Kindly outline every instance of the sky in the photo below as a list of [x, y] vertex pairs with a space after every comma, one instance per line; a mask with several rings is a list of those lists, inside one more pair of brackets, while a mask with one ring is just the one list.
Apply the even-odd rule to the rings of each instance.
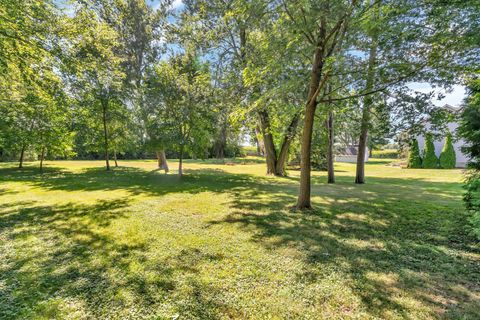
[[454, 107], [458, 107], [463, 104], [463, 100], [466, 96], [465, 86], [459, 85], [454, 85], [451, 91], [446, 91], [445, 89], [441, 89], [437, 88], [433, 89], [428, 83], [423, 83], [415, 82], [417, 83], [412, 83], [408, 85], [412, 90], [418, 91], [423, 93], [427, 93], [433, 90], [437, 93], [441, 93], [445, 96], [442, 100], [433, 99], [432, 103], [437, 106], [444, 106], [446, 103]]
[[[174, 9], [180, 9], [183, 5], [182, 0], [174, 0], [171, 6]], [[158, 0], [149, 0], [150, 3], [154, 9], [157, 9], [160, 3], [160, 1]]]

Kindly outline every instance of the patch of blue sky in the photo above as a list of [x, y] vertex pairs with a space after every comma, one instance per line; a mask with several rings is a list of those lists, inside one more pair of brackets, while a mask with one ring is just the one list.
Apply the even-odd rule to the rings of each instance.
[[437, 106], [444, 106], [446, 103], [454, 107], [458, 107], [462, 105], [464, 100], [466, 96], [466, 90], [464, 86], [460, 85], [453, 85], [451, 89], [437, 88], [433, 88], [429, 83], [423, 82], [413, 82], [407, 85], [412, 90], [424, 93], [428, 93], [434, 91], [436, 95], [440, 94], [444, 96], [443, 98], [439, 99], [433, 99], [432, 103]]

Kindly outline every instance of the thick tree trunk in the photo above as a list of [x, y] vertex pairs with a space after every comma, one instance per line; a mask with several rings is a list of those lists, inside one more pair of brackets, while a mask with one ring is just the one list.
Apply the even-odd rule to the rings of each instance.
[[102, 119], [103, 123], [104, 139], [104, 149], [106, 165], [106, 171], [110, 170], [109, 155], [108, 140], [107, 121], [107, 115], [108, 101], [106, 100], [102, 100]]
[[19, 160], [19, 164], [18, 168], [20, 169], [23, 168], [24, 155], [26, 147], [25, 143], [22, 147]]
[[259, 116], [262, 134], [264, 143], [266, 160], [267, 168], [267, 175], [275, 175], [276, 171], [276, 167], [277, 157], [275, 146], [272, 135], [270, 131], [270, 122], [268, 112], [264, 110], [259, 112]]
[[117, 153], [115, 148], [114, 151], [114, 159], [115, 167], [118, 167], [117, 157]]
[[328, 135], [327, 154], [327, 159], [328, 179], [328, 183], [335, 183], [334, 164], [334, 154], [333, 150], [334, 146], [334, 118], [333, 111], [329, 110], [328, 117], [326, 121], [326, 126]]
[[[366, 148], [368, 136], [368, 131], [370, 124], [371, 112], [371, 108], [373, 104], [373, 95], [368, 95], [364, 97], [363, 105], [361, 127], [358, 148], [355, 183], [360, 184], [365, 184], [365, 162]], [[372, 38], [372, 43], [370, 48], [368, 70], [367, 74], [366, 89], [367, 92], [372, 90], [374, 86], [375, 78], [375, 71], [377, 51], [377, 37], [374, 35]]]
[[183, 161], [184, 147], [182, 144], [180, 148], [179, 159], [179, 163], [178, 172], [179, 176], [182, 176], [183, 174]]
[[300, 113], [296, 113], [292, 119], [285, 133], [278, 157], [276, 163], [275, 171], [275, 175], [280, 176], [285, 176], [286, 172], [285, 167], [288, 159], [288, 152], [292, 141], [293, 141], [300, 118]]
[[315, 55], [311, 73], [310, 85], [307, 103], [305, 109], [305, 118], [302, 138], [301, 141], [301, 165], [299, 194], [298, 198], [296, 208], [300, 210], [307, 210], [312, 208], [311, 203], [311, 146], [314, 120], [317, 103], [316, 96], [318, 95], [317, 90], [319, 89], [323, 66], [323, 59], [324, 51], [320, 46], [315, 51]]
[[156, 152], [157, 156], [158, 164], [158, 168], [161, 169], [163, 169], [167, 174], [169, 171], [169, 169], [166, 157], [165, 151], [163, 150]]
[[43, 171], [43, 165], [45, 153], [45, 147], [42, 147], [40, 162], [40, 171]]
[[227, 121], [225, 120], [219, 133], [219, 135], [215, 144], [215, 157], [218, 159], [224, 159], [225, 157], [225, 152], [227, 136]]

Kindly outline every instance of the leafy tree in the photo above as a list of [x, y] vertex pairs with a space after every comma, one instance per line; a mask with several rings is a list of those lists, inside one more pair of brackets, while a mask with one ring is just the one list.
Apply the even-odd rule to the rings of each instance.
[[469, 80], [467, 88], [468, 94], [466, 101], [466, 105], [462, 112], [460, 126], [458, 131], [460, 135], [466, 143], [462, 150], [469, 156], [468, 169], [466, 183], [465, 187], [467, 191], [464, 196], [464, 200], [467, 208], [472, 214], [470, 221], [472, 224], [475, 235], [480, 239], [480, 78], [478, 75]]
[[419, 147], [418, 142], [415, 138], [411, 141], [410, 148], [408, 158], [407, 167], [410, 168], [421, 168], [422, 166], [422, 159], [420, 155], [420, 151]]
[[208, 65], [203, 64], [193, 53], [188, 52], [184, 54], [176, 56], [167, 61], [160, 62], [149, 72], [147, 81], [148, 93], [148, 100], [151, 111], [148, 124], [149, 136], [152, 137], [155, 145], [177, 151], [179, 155], [179, 175], [183, 175], [183, 158], [187, 152], [194, 156], [199, 155], [203, 157], [211, 143], [213, 131], [214, 115], [210, 102], [211, 92], [211, 80]]
[[98, 14], [87, 8], [81, 8], [73, 19], [71, 24], [74, 29], [75, 35], [69, 58], [67, 71], [72, 74], [71, 85], [77, 99], [86, 110], [89, 118], [90, 129], [94, 132], [97, 149], [103, 151], [107, 170], [110, 170], [109, 155], [112, 149], [110, 142], [111, 135], [109, 131], [111, 122], [116, 114], [122, 114], [128, 112], [122, 101], [122, 91], [125, 74], [121, 67], [124, 58], [119, 55], [121, 44], [118, 40], [118, 33], [105, 22], [101, 20]]
[[446, 169], [450, 169], [455, 168], [456, 164], [456, 157], [455, 152], [452, 141], [452, 134], [448, 133], [446, 137], [445, 143], [440, 156], [439, 159], [439, 163], [441, 168]]
[[435, 153], [435, 147], [433, 141], [433, 136], [431, 133], [427, 133], [425, 137], [424, 155], [423, 160], [423, 168], [432, 169], [434, 169], [438, 167], [438, 159]]

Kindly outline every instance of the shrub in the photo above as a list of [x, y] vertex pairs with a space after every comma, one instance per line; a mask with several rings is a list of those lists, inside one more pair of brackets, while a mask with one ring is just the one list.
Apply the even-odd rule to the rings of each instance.
[[435, 149], [433, 141], [433, 137], [431, 133], [427, 133], [426, 136], [424, 152], [423, 164], [423, 168], [432, 169], [437, 168], [438, 166], [438, 159], [435, 153]]
[[474, 234], [480, 239], [480, 138], [479, 134], [480, 126], [480, 76], [469, 81], [468, 86], [469, 95], [466, 100], [466, 106], [462, 111], [460, 126], [458, 131], [466, 143], [462, 150], [469, 157], [469, 161], [468, 165], [469, 169], [465, 187], [467, 191], [464, 197], [467, 209], [471, 212], [470, 220]]
[[408, 168], [421, 168], [422, 166], [422, 160], [420, 154], [418, 142], [416, 139], [413, 139], [410, 145], [410, 148], [408, 158], [408, 165], [407, 163]]
[[392, 149], [388, 149], [384, 150], [373, 150], [372, 153], [372, 158], [391, 159], [396, 159], [399, 157], [399, 153], [398, 150]]
[[474, 235], [480, 240], [480, 173], [473, 170], [472, 169], [467, 177], [465, 188], [467, 191], [464, 196], [464, 200], [466, 204], [467, 210], [471, 211], [470, 223], [471, 223]]
[[448, 133], [446, 139], [445, 144], [443, 148], [439, 159], [440, 167], [444, 169], [450, 169], [455, 168], [456, 164], [456, 156], [452, 141], [452, 137], [451, 133]]

